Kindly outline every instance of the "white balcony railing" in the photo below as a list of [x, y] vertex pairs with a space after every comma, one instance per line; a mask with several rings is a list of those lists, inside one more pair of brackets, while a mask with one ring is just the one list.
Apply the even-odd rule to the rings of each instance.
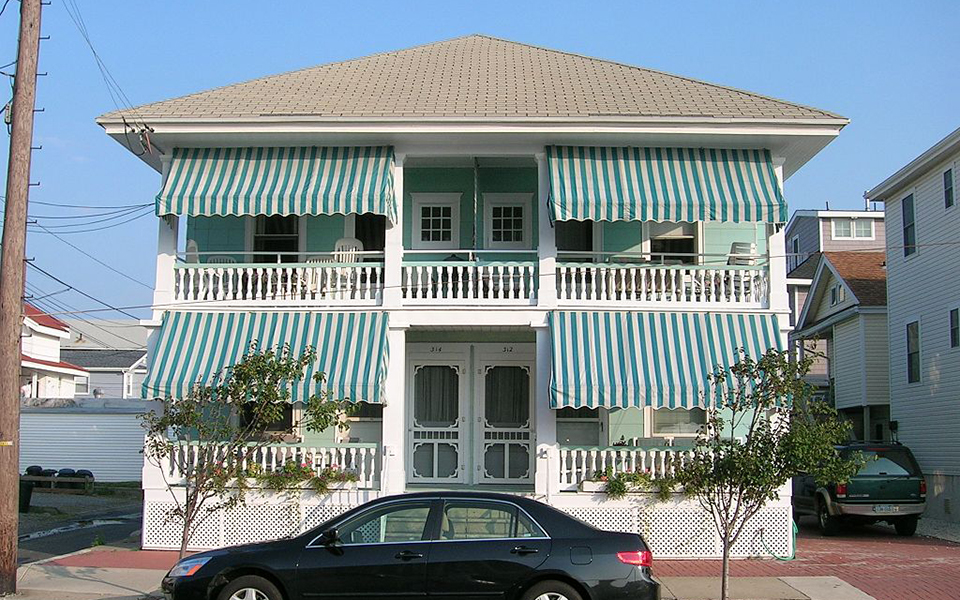
[[[471, 305], [481, 304], [516, 305], [536, 305], [538, 282], [535, 252], [529, 260], [489, 260], [484, 258], [485, 251], [467, 251], [459, 252], [444, 260], [429, 260], [429, 255], [437, 255], [436, 251], [413, 251], [406, 254], [415, 260], [405, 260], [402, 265], [402, 296], [405, 304], [448, 305], [452, 304]], [[505, 252], [496, 252], [500, 257]], [[518, 252], [509, 254], [524, 255]]]
[[680, 464], [686, 451], [682, 449], [660, 448], [642, 448], [621, 446], [611, 447], [560, 447], [560, 462], [559, 481], [561, 490], [569, 490], [576, 489], [582, 481], [596, 478], [600, 474], [606, 472], [609, 467], [613, 473], [628, 472], [647, 472], [654, 478], [673, 475], [674, 466]]
[[377, 305], [381, 303], [384, 277], [382, 253], [371, 253], [379, 256], [369, 257], [379, 262], [339, 262], [331, 255], [315, 255], [297, 262], [240, 263], [233, 259], [216, 262], [213, 256], [206, 262], [179, 262], [175, 265], [173, 302], [211, 301], [252, 303], [330, 305]]
[[[310, 465], [319, 471], [327, 467], [335, 467], [355, 472], [359, 480], [357, 485], [358, 489], [379, 489], [379, 482], [381, 458], [378, 445], [357, 443], [324, 446], [270, 445], [257, 450], [241, 464], [245, 468], [257, 463], [265, 471], [275, 471], [290, 461]], [[197, 445], [185, 442], [175, 446], [174, 453], [167, 462], [165, 475], [172, 484], [183, 480], [184, 474], [179, 467], [192, 468], [203, 458]], [[215, 459], [219, 462], [230, 460], [227, 447], [215, 450]]]
[[[557, 269], [558, 302], [569, 305], [598, 304], [649, 306], [677, 305], [694, 306], [719, 306], [730, 305], [762, 309], [767, 303], [769, 279], [767, 267], [755, 264], [716, 264], [718, 257], [707, 255], [691, 255], [689, 262], [695, 264], [664, 264], [664, 260], [650, 260], [649, 256], [616, 257], [608, 262], [587, 262], [559, 261]], [[758, 258], [749, 256], [733, 259], [745, 263], [755, 263]], [[730, 260], [726, 255], [722, 255], [723, 260]]]

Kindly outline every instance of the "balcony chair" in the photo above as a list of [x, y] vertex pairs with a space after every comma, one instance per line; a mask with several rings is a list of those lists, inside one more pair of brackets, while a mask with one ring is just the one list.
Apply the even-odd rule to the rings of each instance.
[[[727, 299], [733, 297], [738, 300], [744, 301], [751, 296], [754, 287], [753, 274], [749, 272], [737, 271], [730, 274], [725, 275], [724, 279], [727, 289]], [[728, 255], [727, 266], [755, 266], [757, 262], [756, 244], [751, 242], [733, 242]]]
[[[219, 299], [222, 287], [225, 291], [236, 290], [238, 281], [236, 272], [223, 274], [219, 274], [209, 273], [205, 276], [207, 285], [206, 289], [213, 295], [213, 299]], [[233, 256], [220, 254], [208, 256], [205, 262], [206, 264], [216, 266], [233, 265], [237, 264], [237, 260]], [[225, 285], [225, 277], [229, 277], [233, 279], [233, 285]]]
[[309, 298], [326, 297], [328, 293], [332, 293], [335, 299], [343, 300], [358, 297], [357, 288], [361, 282], [357, 271], [354, 267], [341, 265], [361, 262], [364, 247], [362, 242], [358, 239], [350, 237], [339, 238], [335, 243], [332, 255], [316, 255], [308, 257], [305, 262], [318, 268], [325, 264], [334, 263], [334, 265], [326, 269], [320, 268], [311, 269], [305, 282], [305, 293]]

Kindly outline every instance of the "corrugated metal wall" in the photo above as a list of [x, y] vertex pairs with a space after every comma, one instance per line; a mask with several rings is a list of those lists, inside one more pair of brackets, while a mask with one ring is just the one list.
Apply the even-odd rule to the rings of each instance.
[[51, 413], [28, 412], [21, 414], [20, 429], [21, 446], [20, 459], [21, 474], [27, 466], [36, 465], [51, 469], [69, 468], [91, 470], [98, 481], [137, 481], [141, 479], [143, 457], [140, 452], [143, 445], [144, 433], [136, 414], [70, 413]]

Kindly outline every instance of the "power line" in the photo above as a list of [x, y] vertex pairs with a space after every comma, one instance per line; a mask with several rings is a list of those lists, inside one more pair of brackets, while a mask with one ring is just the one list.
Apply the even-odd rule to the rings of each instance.
[[[62, 242], [111, 271], [131, 281], [148, 289], [153, 290], [152, 286], [141, 281], [115, 268], [92, 255], [82, 249], [54, 232], [47, 230], [47, 232]], [[37, 222], [37, 226], [45, 230], [47, 228]]]
[[[141, 347], [142, 343], [128, 338], [115, 332], [110, 331], [96, 324], [91, 320], [82, 318], [78, 318], [78, 320], [107, 334], [116, 337], [132, 344], [136, 347]], [[74, 309], [76, 308], [62, 301], [47, 298], [38, 300], [48, 306], [52, 306], [56, 309]], [[86, 332], [87, 337], [100, 344], [109, 349], [110, 344]], [[32, 288], [42, 293], [42, 291], [33, 284], [27, 284]], [[31, 300], [36, 301], [37, 299]]]
[[31, 205], [41, 205], [65, 208], [78, 209], [116, 209], [135, 208], [153, 206], [153, 203], [147, 203], [124, 205], [85, 205], [58, 203], [31, 200]]
[[[126, 224], [152, 213], [153, 211], [152, 207], [139, 214], [137, 214], [125, 220], [100, 227], [89, 229], [66, 231], [61, 231], [62, 234], [80, 234], [101, 231]], [[36, 229], [31, 229], [32, 232], [37, 233], [49, 233], [51, 232], [39, 231]]]
[[121, 212], [107, 216], [98, 215], [85, 222], [75, 223], [69, 223], [49, 226], [50, 229], [61, 229], [82, 228], [101, 223], [104, 223], [127, 217], [135, 213], [146, 209], [128, 209], [122, 212]]
[[33, 262], [26, 263], [31, 267], [50, 278], [80, 294], [81, 295], [106, 307], [134, 319], [138, 319], [139, 318], [123, 309], [115, 307], [114, 306], [95, 297], [67, 283], [61, 279], [41, 268]]

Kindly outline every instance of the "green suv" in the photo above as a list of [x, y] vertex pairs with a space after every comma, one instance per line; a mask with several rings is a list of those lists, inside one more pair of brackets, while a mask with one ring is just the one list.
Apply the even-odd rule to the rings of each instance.
[[811, 475], [801, 475], [794, 478], [792, 484], [793, 491], [792, 502], [795, 523], [804, 515], [815, 515], [823, 535], [836, 535], [843, 523], [873, 523], [884, 521], [893, 525], [898, 535], [910, 536], [915, 533], [918, 521], [925, 508], [926, 483], [914, 456], [908, 448], [896, 442], [852, 442], [837, 448], [843, 455], [851, 455], [859, 451], [866, 463], [846, 484], [818, 485]]

